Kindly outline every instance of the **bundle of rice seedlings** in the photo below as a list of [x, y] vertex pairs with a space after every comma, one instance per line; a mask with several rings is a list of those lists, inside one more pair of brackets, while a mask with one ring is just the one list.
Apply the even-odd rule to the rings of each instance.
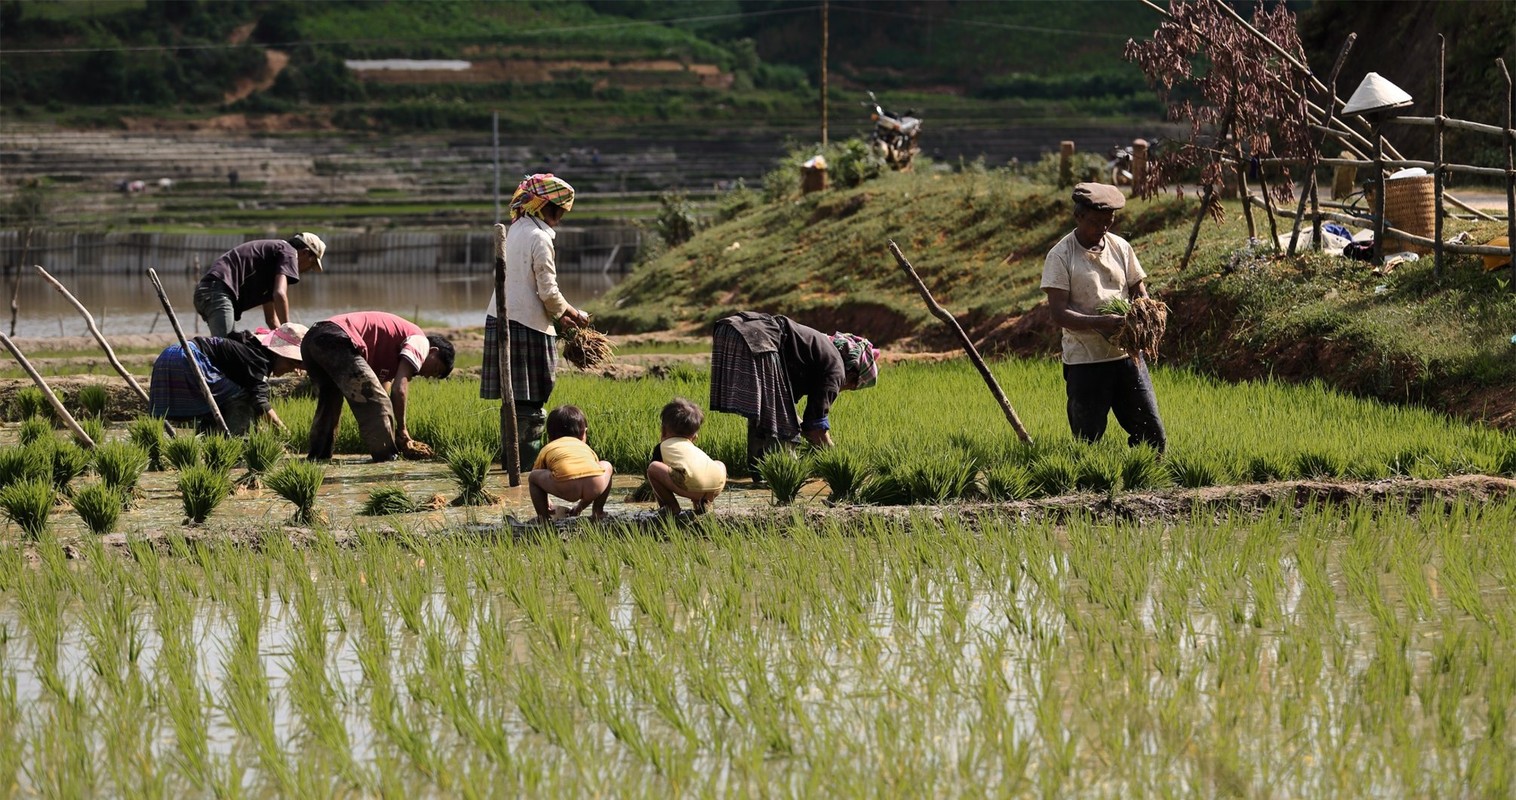
[[147, 453], [139, 446], [129, 442], [119, 441], [102, 444], [94, 452], [96, 473], [107, 488], [114, 489], [121, 495], [123, 502], [127, 502], [134, 494], [141, 475], [147, 468], [149, 461]]
[[201, 464], [202, 443], [200, 437], [196, 435], [180, 435], [166, 442], [163, 449], [164, 455], [167, 460], [175, 469], [184, 470]]
[[203, 463], [207, 466], [220, 471], [225, 474], [229, 474], [232, 469], [242, 457], [244, 446], [242, 439], [220, 436], [209, 436], [204, 439], [201, 448]]
[[12, 401], [10, 409], [12, 419], [19, 420], [26, 420], [36, 417], [46, 417], [52, 414], [52, 409], [41, 389], [34, 386], [30, 386], [18, 391]]
[[419, 511], [421, 507], [419, 503], [409, 497], [402, 487], [394, 485], [379, 486], [371, 492], [360, 510], [361, 514], [369, 516], [379, 516], [395, 514], [412, 513]]
[[67, 496], [71, 493], [70, 486], [71, 481], [85, 473], [89, 468], [91, 461], [90, 453], [72, 441], [59, 439], [51, 445], [53, 486], [59, 492]]
[[909, 485], [897, 476], [888, 472], [879, 472], [865, 476], [854, 491], [854, 498], [859, 504], [883, 506], [908, 505], [913, 501]]
[[196, 463], [182, 467], [177, 483], [186, 517], [194, 524], [201, 524], [227, 496], [231, 489], [230, 482], [224, 473]]
[[453, 501], [453, 505], [487, 505], [496, 502], [497, 498], [484, 489], [490, 465], [495, 455], [494, 448], [480, 442], [471, 442], [448, 447], [446, 454], [446, 462], [460, 490], [459, 496]]
[[164, 447], [167, 437], [162, 420], [148, 415], [142, 415], [134, 419], [128, 427], [128, 436], [131, 441], [145, 451], [149, 460], [149, 470], [162, 471], [164, 467]]
[[46, 418], [39, 416], [30, 416], [23, 421], [18, 430], [18, 441], [23, 446], [27, 446], [39, 441], [54, 438], [54, 429], [52, 425]]
[[969, 498], [977, 493], [978, 460], [971, 458], [961, 460], [930, 458], [921, 460], [900, 475], [909, 492], [912, 503], [937, 505], [948, 501]]
[[758, 463], [757, 467], [759, 475], [770, 487], [776, 505], [787, 505], [795, 499], [811, 472], [807, 460], [788, 448], [780, 448], [766, 454]]
[[1324, 452], [1305, 452], [1297, 455], [1295, 461], [1295, 474], [1303, 479], [1329, 480], [1341, 477], [1345, 473], [1346, 465], [1339, 458], [1332, 454]]
[[109, 402], [109, 393], [104, 386], [97, 384], [89, 384], [79, 388], [75, 397], [75, 403], [78, 409], [88, 416], [98, 418], [103, 417]]
[[13, 483], [0, 491], [0, 510], [21, 528], [28, 538], [37, 540], [46, 527], [48, 518], [53, 508], [56, 497], [51, 481], [44, 479], [28, 479]]
[[589, 327], [569, 328], [564, 332], [563, 357], [579, 369], [590, 369], [608, 360], [614, 351], [610, 339], [604, 334]]
[[1167, 305], [1161, 301], [1144, 297], [1129, 301], [1123, 298], [1114, 298], [1097, 307], [1097, 313], [1121, 315], [1125, 318], [1123, 327], [1113, 340], [1114, 344], [1129, 353], [1134, 360], [1140, 353], [1150, 365], [1158, 359], [1158, 349], [1165, 332], [1169, 310]]
[[125, 503], [124, 495], [117, 489], [102, 482], [88, 483], [76, 490], [71, 500], [73, 508], [93, 534], [102, 535], [110, 533], [115, 529]]
[[276, 470], [264, 476], [264, 484], [297, 508], [291, 520], [300, 525], [312, 525], [324, 520], [324, 515], [315, 508], [318, 492], [324, 479], [325, 469], [321, 464], [304, 460], [286, 461]]
[[1075, 489], [1079, 475], [1079, 465], [1070, 454], [1063, 452], [1049, 452], [1037, 459], [1029, 469], [1031, 486], [1036, 496], [1052, 497], [1062, 495]]
[[243, 460], [248, 472], [238, 481], [242, 485], [255, 489], [261, 486], [261, 477], [276, 468], [286, 453], [283, 440], [276, 431], [266, 428], [258, 428], [248, 434], [243, 451]]
[[84, 416], [77, 420], [82, 431], [97, 445], [105, 440], [105, 432], [106, 430], [104, 421], [98, 417]]
[[23, 480], [45, 480], [51, 484], [52, 467], [51, 462], [51, 451], [43, 447], [8, 447], [0, 449], [0, 489]]
[[864, 466], [860, 458], [851, 452], [835, 447], [817, 453], [812, 459], [811, 465], [812, 476], [821, 479], [827, 484], [829, 492], [828, 501], [833, 504], [848, 502], [853, 496], [856, 489], [864, 475]]
[[1016, 464], [1002, 463], [987, 471], [984, 478], [985, 492], [988, 498], [995, 501], [1008, 501], [1024, 499], [1030, 496], [1032, 492], [1031, 476], [1027, 469]]
[[1221, 482], [1222, 477], [1213, 465], [1199, 457], [1191, 455], [1170, 456], [1165, 463], [1175, 483], [1184, 488], [1198, 488], [1215, 485]]
[[1159, 453], [1149, 445], [1142, 444], [1126, 450], [1121, 463], [1121, 486], [1128, 491], [1139, 491], [1164, 488], [1172, 484], [1171, 476], [1160, 459]]
[[1243, 469], [1244, 476], [1250, 481], [1256, 483], [1268, 483], [1284, 479], [1290, 472], [1289, 466], [1276, 456], [1259, 454], [1249, 457]]

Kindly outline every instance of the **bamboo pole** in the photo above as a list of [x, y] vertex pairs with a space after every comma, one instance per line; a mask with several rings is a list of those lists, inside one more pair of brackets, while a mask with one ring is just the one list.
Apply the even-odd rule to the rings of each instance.
[[1440, 111], [1436, 117], [1397, 117], [1388, 121], [1393, 123], [1420, 126], [1434, 127], [1439, 126], [1459, 130], [1464, 130], [1500, 136], [1504, 135], [1504, 129], [1498, 126], [1470, 121], [1444, 118]]
[[[17, 324], [19, 312], [19, 295], [21, 284], [22, 272], [18, 262], [12, 286], [12, 293], [10, 303], [10, 335], [15, 337], [17, 330]], [[20, 264], [29, 259], [31, 242], [34, 229], [34, 225], [29, 224], [25, 229]]]
[[1443, 34], [1438, 34], [1439, 43], [1436, 106], [1436, 124], [1434, 139], [1434, 200], [1435, 204], [1434, 219], [1434, 277], [1441, 278], [1444, 259], [1443, 241], [1444, 209], [1443, 193], [1445, 180], [1444, 176], [1445, 82], [1445, 38]]
[[1248, 237], [1250, 242], [1257, 237], [1255, 221], [1253, 216], [1251, 203], [1247, 202], [1250, 197], [1250, 190], [1247, 178], [1246, 163], [1242, 156], [1240, 143], [1238, 143], [1236, 150], [1238, 160], [1236, 166], [1240, 193], [1243, 200], [1243, 211], [1248, 232]]
[[12, 355], [32, 379], [52, 406], [54, 411], [65, 424], [76, 439], [87, 448], [94, 449], [96, 444], [66, 409], [59, 398], [54, 394], [43, 378], [26, 358], [22, 352], [6, 334], [0, 332], [0, 342]]
[[[1181, 273], [1186, 270], [1198, 238], [1199, 229], [1210, 207], [1211, 200], [1215, 190], [1214, 183], [1208, 182], [1203, 189], [1200, 207], [1194, 222], [1187, 246], [1179, 268]], [[1218, 144], [1226, 142], [1234, 119], [1237, 102], [1237, 97], [1235, 92], [1230, 100], [1217, 137]], [[1240, 152], [1241, 145], [1239, 141], [1238, 147]]]
[[[1492, 167], [1481, 167], [1457, 164], [1443, 164], [1444, 172], [1497, 177], [1505, 177], [1505, 169]], [[1402, 168], [1421, 167], [1430, 171], [1436, 167], [1436, 162], [1432, 161], [1397, 159], [1390, 158], [1383, 160], [1387, 168]], [[1356, 161], [1352, 159], [1322, 158], [1315, 163], [1324, 166], [1355, 166], [1360, 168], [1366, 165], [1367, 161]], [[1265, 159], [1259, 159], [1261, 163], [1272, 165], [1291, 165], [1307, 163], [1308, 159], [1298, 158], [1273, 157]]]
[[190, 367], [202, 397], [208, 404], [212, 415], [219, 429], [230, 438], [231, 434], [212, 393], [178, 321], [164, 289], [154, 269], [149, 267], [146, 272], [157, 294], [181, 346], [183, 356]]
[[1276, 253], [1281, 251], [1278, 243], [1279, 237], [1275, 214], [1276, 210], [1270, 192], [1265, 170], [1260, 165], [1259, 183], [1267, 220], [1270, 228], [1271, 239]]
[[[1444, 243], [1445, 250], [1450, 253], [1470, 255], [1489, 255], [1510, 256], [1510, 251], [1507, 247], [1492, 245], [1468, 245]], [[1398, 239], [1428, 247], [1433, 245], [1434, 241], [1430, 238], [1392, 227], [1386, 226], [1386, 234]], [[1322, 212], [1322, 218], [1350, 225], [1364, 225], [1369, 221], [1360, 216], [1356, 216], [1331, 212]], [[1281, 209], [1280, 214], [1287, 217], [1293, 216], [1293, 212]], [[1254, 204], [1261, 201], [1253, 200]]]
[[893, 240], [888, 242], [889, 250], [922, 297], [932, 314], [945, 323], [954, 333], [1002, 409], [1008, 421], [1022, 442], [1031, 443], [1031, 439], [1012, 406], [970, 339], [952, 314], [935, 301], [927, 287]]
[[502, 404], [500, 413], [501, 443], [499, 458], [502, 467], [507, 473], [509, 487], [519, 487], [521, 469], [513, 383], [511, 371], [509, 323], [507, 313], [505, 248], [507, 229], [504, 224], [496, 223], [494, 227], [494, 244], [495, 316], [499, 346], [498, 367], [500, 374]]
[[1372, 255], [1372, 263], [1376, 266], [1382, 266], [1384, 247], [1384, 236], [1387, 223], [1385, 219], [1386, 191], [1383, 139], [1375, 125], [1375, 151], [1373, 163], [1373, 174], [1376, 188], [1374, 218], [1375, 234]]
[[[1311, 152], [1313, 157], [1309, 160], [1309, 189], [1302, 192], [1296, 212], [1288, 253], [1292, 258], [1295, 254], [1300, 231], [1300, 225], [1308, 195], [1314, 195], [1320, 148], [1325, 146], [1326, 140], [1323, 135], [1321, 146]], [[1347, 57], [1356, 40], [1356, 32], [1351, 32], [1344, 41], [1329, 78], [1328, 84], [1332, 101], [1328, 108], [1327, 127], [1331, 126], [1335, 108], [1337, 80]], [[1309, 119], [1309, 110], [1303, 109], [1305, 114]], [[1319, 231], [1315, 238], [1319, 247]]]
[[34, 265], [34, 268], [42, 278], [52, 285], [65, 299], [75, 307], [84, 318], [89, 331], [103, 349], [111, 365], [144, 402], [149, 402], [149, 395], [123, 366], [98, 327], [92, 315], [80, 301], [66, 289], [62, 283], [52, 276], [41, 265]]
[[[1497, 58], [1496, 62], [1504, 79], [1507, 91], [1507, 115], [1504, 136], [1507, 159], [1507, 225], [1508, 229], [1507, 244], [1514, 276], [1516, 273], [1516, 137], [1516, 132], [1513, 132], [1513, 104], [1512, 79], [1503, 58]], [[1509, 281], [1509, 290], [1516, 293], [1516, 277]]]

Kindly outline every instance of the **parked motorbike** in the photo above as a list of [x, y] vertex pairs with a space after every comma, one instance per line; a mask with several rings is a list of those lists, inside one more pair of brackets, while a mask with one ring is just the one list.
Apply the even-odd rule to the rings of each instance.
[[920, 150], [918, 143], [921, 120], [914, 115], [914, 109], [908, 109], [903, 113], [894, 113], [882, 108], [871, 90], [868, 94], [869, 100], [864, 105], [870, 108], [870, 115], [875, 125], [869, 144], [891, 168], [898, 171], [908, 170], [914, 157]]
[[1110, 183], [1117, 186], [1130, 185], [1133, 178], [1132, 169], [1133, 151], [1130, 146], [1114, 146], [1108, 154], [1107, 172], [1110, 177]]

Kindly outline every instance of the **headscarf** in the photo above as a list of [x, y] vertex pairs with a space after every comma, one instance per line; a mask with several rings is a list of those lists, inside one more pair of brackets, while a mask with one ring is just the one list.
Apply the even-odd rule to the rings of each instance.
[[846, 371], [849, 376], [856, 376], [857, 389], [868, 389], [877, 383], [878, 371], [878, 351], [870, 341], [850, 333], [836, 332], [831, 336], [831, 342], [838, 350], [843, 359]]
[[570, 184], [550, 173], [540, 173], [527, 176], [514, 192], [510, 204], [511, 220], [515, 221], [524, 215], [541, 218], [544, 207], [549, 203], [559, 206], [566, 212], [572, 209], [574, 198], [574, 189]]

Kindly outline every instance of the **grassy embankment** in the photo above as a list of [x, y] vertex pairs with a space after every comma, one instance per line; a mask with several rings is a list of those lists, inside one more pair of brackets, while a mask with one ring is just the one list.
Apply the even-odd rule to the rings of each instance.
[[[1056, 355], [1057, 334], [1045, 316], [1033, 315], [1023, 325], [1007, 324], [1041, 303], [1040, 276], [1045, 251], [1072, 227], [1066, 192], [1003, 172], [969, 170], [956, 174], [890, 174], [862, 185], [763, 203], [755, 196], [747, 210], [698, 234], [692, 241], [643, 265], [628, 280], [591, 306], [601, 323], [621, 332], [681, 327], [705, 332], [713, 321], [738, 309], [770, 310], [822, 328], [852, 330], [892, 348], [956, 347], [908, 284], [885, 247], [895, 240], [941, 303], [955, 313], [983, 349], [1033, 356]], [[1234, 203], [1224, 224], [1205, 222], [1189, 270], [1178, 270], [1196, 205], [1171, 197], [1129, 203], [1116, 228], [1133, 242], [1148, 274], [1150, 289], [1175, 307], [1163, 353], [1165, 363], [1235, 379], [1320, 380], [1345, 390], [1390, 401], [1411, 402], [1508, 426], [1516, 367], [1508, 340], [1516, 330], [1516, 298], [1499, 275], [1485, 274], [1476, 257], [1451, 257], [1444, 278], [1435, 278], [1430, 256], [1377, 277], [1361, 262], [1312, 255], [1276, 259], [1266, 247], [1247, 251], [1244, 219]], [[1473, 230], [1477, 241], [1505, 231], [1500, 223], [1449, 222], [1448, 231]]]

